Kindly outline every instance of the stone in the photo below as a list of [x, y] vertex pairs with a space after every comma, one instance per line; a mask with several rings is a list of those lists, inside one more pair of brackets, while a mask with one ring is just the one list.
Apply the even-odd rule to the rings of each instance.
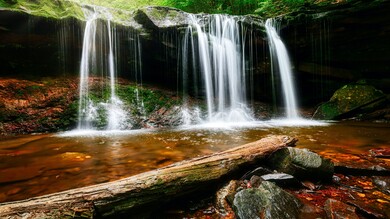
[[260, 177], [256, 175], [254, 175], [250, 178], [249, 183], [249, 185], [253, 188], [259, 187], [264, 180]]
[[266, 181], [272, 182], [278, 185], [279, 186], [289, 186], [287, 185], [294, 186], [299, 185], [298, 179], [297, 181], [294, 176], [288, 174], [282, 173], [272, 173], [274, 174], [270, 174], [262, 175], [261, 178], [262, 179]]
[[273, 168], [279, 172], [290, 174], [300, 179], [325, 180], [331, 180], [334, 172], [334, 164], [328, 159], [326, 159], [317, 154], [306, 149], [301, 149], [289, 147], [277, 151], [270, 156], [267, 161], [268, 165]]
[[174, 28], [183, 27], [188, 25], [188, 14], [185, 12], [178, 9], [168, 7], [152, 6], [148, 6], [150, 7], [145, 7], [138, 10], [134, 18], [138, 23], [142, 24], [145, 28], [150, 29], [159, 29]]
[[241, 191], [236, 194], [233, 203], [233, 208], [238, 218], [243, 219], [259, 218], [270, 219], [274, 218], [283, 219], [289, 219], [298, 218], [299, 213], [299, 209], [302, 207], [302, 203], [295, 197], [274, 184], [270, 182], [265, 181], [257, 188], [253, 188], [245, 189]]
[[388, 176], [374, 176], [372, 179], [373, 183], [378, 189], [387, 194], [390, 195], [390, 177]]
[[327, 215], [327, 218], [334, 219], [359, 219], [359, 218], [355, 212], [356, 208], [354, 207], [334, 199], [327, 199], [327, 201], [325, 203], [324, 208]]
[[359, 113], [364, 113], [371, 112], [376, 109], [380, 106], [387, 101], [386, 95], [381, 91], [372, 86], [363, 84], [352, 84], [350, 85], [346, 85], [335, 92], [329, 101], [319, 106], [313, 116], [314, 119], [331, 120], [337, 119], [348, 118], [354, 116]]

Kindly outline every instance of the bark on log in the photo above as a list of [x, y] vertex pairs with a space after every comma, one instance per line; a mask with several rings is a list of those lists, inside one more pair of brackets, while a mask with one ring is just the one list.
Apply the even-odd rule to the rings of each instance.
[[221, 152], [206, 156], [176, 163], [169, 166], [130, 177], [112, 182], [106, 183], [75, 189], [14, 202], [0, 203], [0, 218], [63, 218], [76, 216], [81, 217], [105, 217], [127, 212], [132, 209], [158, 201], [172, 199], [187, 193], [191, 192], [215, 182], [225, 176], [247, 165], [259, 162], [259, 161], [275, 151], [281, 148], [294, 145], [297, 140], [287, 136], [270, 136], [255, 142], [247, 144]]

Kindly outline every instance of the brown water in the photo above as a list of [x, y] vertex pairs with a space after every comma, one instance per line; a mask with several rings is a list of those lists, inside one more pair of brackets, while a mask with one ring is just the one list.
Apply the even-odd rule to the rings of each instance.
[[164, 129], [144, 131], [136, 131], [119, 134], [106, 133], [93, 136], [61, 137], [52, 134], [19, 136], [2, 138], [0, 142], [0, 202], [12, 201], [89, 185], [111, 181], [126, 177], [157, 168], [179, 161], [231, 148], [246, 143], [251, 142], [272, 134], [284, 134], [299, 138], [298, 147], [307, 148], [325, 155], [340, 154], [354, 155], [367, 154], [370, 148], [390, 148], [390, 124], [356, 123], [335, 123], [328, 126], [306, 127], [259, 127], [228, 129], [190, 129], [186, 130], [174, 129]]

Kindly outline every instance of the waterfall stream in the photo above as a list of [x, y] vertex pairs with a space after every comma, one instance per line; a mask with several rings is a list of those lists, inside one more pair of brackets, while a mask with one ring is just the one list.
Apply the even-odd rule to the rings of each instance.
[[[242, 51], [244, 42], [241, 37], [241, 30], [237, 20], [233, 16], [223, 15], [210, 15], [210, 20], [207, 27], [202, 24], [202, 20], [196, 15], [190, 15], [190, 24], [187, 29], [183, 42], [182, 60], [188, 61], [187, 56], [192, 57], [192, 68], [195, 69], [198, 67], [204, 82], [205, 94], [207, 105], [207, 122], [242, 122], [253, 121], [251, 113], [246, 104], [245, 68]], [[187, 69], [192, 69], [187, 65], [183, 70], [183, 75], [187, 75]]]
[[271, 57], [272, 74], [279, 72], [281, 78], [284, 96], [284, 101], [286, 110], [286, 117], [289, 119], [299, 119], [299, 116], [297, 110], [296, 98], [291, 66], [291, 65], [287, 50], [276, 29], [276, 23], [274, 19], [267, 19], [265, 25], [266, 31], [267, 33]]
[[[97, 8], [93, 8], [93, 10], [84, 8], [84, 13], [87, 19], [84, 35], [81, 61], [80, 68], [79, 97], [78, 130], [85, 130], [94, 129], [98, 128], [94, 123], [103, 122], [97, 121], [100, 114], [104, 111], [107, 124], [105, 128], [107, 130], [115, 130], [127, 128], [127, 113], [123, 108], [123, 103], [116, 94], [116, 76], [114, 50], [115, 46], [115, 39], [113, 36], [115, 33], [115, 29], [112, 29], [110, 15], [107, 11], [98, 11]], [[90, 99], [90, 84], [91, 76], [96, 76], [96, 72], [100, 71], [109, 79], [110, 95], [109, 99], [105, 102], [95, 102]], [[103, 31], [98, 32], [98, 17], [104, 15], [107, 20], [107, 33], [108, 39], [104, 36], [98, 35], [106, 33]], [[108, 73], [104, 71], [103, 65], [108, 61]], [[108, 50], [108, 57], [104, 57], [105, 48]], [[96, 65], [98, 61], [103, 62], [99, 66]], [[101, 38], [99, 42], [97, 36]], [[107, 42], [108, 40], [108, 48], [106, 48]]]

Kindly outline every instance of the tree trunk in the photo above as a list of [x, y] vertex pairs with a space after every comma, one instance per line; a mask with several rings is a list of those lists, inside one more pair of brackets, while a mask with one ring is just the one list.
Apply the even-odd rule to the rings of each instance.
[[297, 140], [287, 136], [271, 136], [252, 143], [247, 144], [221, 152], [206, 156], [176, 163], [166, 167], [140, 174], [116, 181], [75, 189], [65, 191], [24, 200], [0, 204], [0, 218], [63, 218], [76, 216], [79, 217], [105, 217], [112, 216], [127, 212], [154, 202], [171, 200], [188, 193], [193, 192], [210, 185], [245, 166], [259, 162], [270, 154], [279, 149], [288, 146], [293, 146]]

